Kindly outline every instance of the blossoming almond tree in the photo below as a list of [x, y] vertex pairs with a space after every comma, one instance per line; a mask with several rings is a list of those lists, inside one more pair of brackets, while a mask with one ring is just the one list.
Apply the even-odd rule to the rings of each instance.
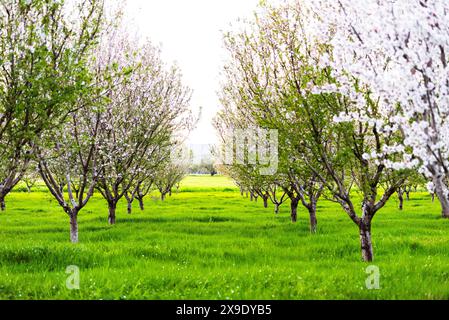
[[[147, 175], [145, 178], [136, 179], [135, 184], [124, 195], [127, 201], [128, 205], [128, 214], [132, 214], [132, 205], [134, 200], [138, 200], [140, 210], [142, 211], [145, 209], [144, 200], [147, 195], [154, 189], [154, 177]], [[151, 173], [154, 174], [154, 172]]]
[[124, 194], [128, 207], [128, 214], [132, 214], [132, 205], [135, 200], [137, 200], [141, 211], [145, 210], [144, 200], [150, 193], [156, 189], [155, 181], [157, 176], [162, 173], [167, 169], [167, 165], [170, 161], [170, 153], [161, 149], [151, 157], [148, 158], [146, 162], [142, 164], [139, 175], [133, 180], [128, 191]]
[[163, 166], [163, 168], [156, 175], [154, 180], [154, 184], [160, 193], [162, 201], [165, 201], [167, 195], [171, 196], [175, 186], [179, 186], [180, 182], [188, 175], [189, 164], [185, 162], [177, 162], [170, 161]]
[[156, 164], [160, 161], [161, 157], [174, 142], [173, 136], [193, 124], [189, 108], [190, 90], [182, 84], [180, 72], [176, 67], [167, 68], [161, 60], [159, 50], [149, 43], [140, 44], [139, 39], [133, 38], [123, 30], [119, 28], [115, 33], [110, 33], [105, 39], [102, 52], [99, 54], [105, 63], [112, 61], [116, 69], [130, 71], [123, 80], [112, 90], [109, 97], [110, 102], [106, 107], [102, 118], [99, 150], [102, 164], [97, 187], [107, 202], [109, 209], [109, 216], [108, 220], [110, 224], [116, 224], [116, 209], [118, 201], [125, 196], [147, 171], [149, 162]]
[[[333, 75], [338, 81], [340, 85], [339, 91], [345, 91], [352, 96], [359, 96], [353, 86], [355, 79], [361, 85], [369, 87], [373, 97], [378, 101], [380, 114], [392, 114], [393, 125], [379, 122], [379, 130], [401, 130], [405, 136], [405, 140], [393, 152], [404, 149], [407, 151], [402, 161], [385, 164], [399, 169], [419, 165], [420, 171], [426, 175], [431, 182], [428, 188], [435, 191], [442, 204], [442, 216], [449, 219], [449, 65], [449, 3], [444, 0], [407, 0], [385, 1], [376, 0], [358, 1], [343, 0], [335, 1], [320, 0], [312, 2], [304, 2], [315, 14], [315, 18], [310, 20], [309, 30], [321, 41], [329, 43], [332, 48], [327, 56], [320, 60], [321, 66], [331, 66]], [[379, 120], [372, 115], [367, 115], [373, 121]]]
[[102, 0], [64, 2], [60, 0], [11, 0], [0, 2], [0, 209], [5, 210], [4, 198], [22, 178], [33, 156], [35, 145], [39, 143], [41, 135], [56, 128], [64, 120], [75, 104], [80, 92], [86, 90], [85, 82], [88, 71], [86, 64], [86, 57], [90, 49], [95, 42], [101, 24], [103, 4]]
[[78, 214], [87, 204], [90, 199], [93, 195], [95, 186], [98, 178], [98, 144], [97, 140], [100, 128], [101, 113], [91, 109], [84, 109], [71, 114], [62, 131], [52, 135], [51, 139], [54, 143], [38, 153], [39, 161], [38, 167], [40, 175], [51, 193], [58, 203], [63, 209], [70, 219], [70, 238], [72, 243], [78, 243]]

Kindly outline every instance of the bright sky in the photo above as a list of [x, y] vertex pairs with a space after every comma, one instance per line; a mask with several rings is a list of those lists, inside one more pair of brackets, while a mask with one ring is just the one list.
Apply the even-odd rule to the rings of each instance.
[[129, 0], [127, 11], [129, 16], [133, 18], [143, 36], [148, 36], [154, 44], [162, 44], [163, 57], [168, 62], [176, 62], [182, 70], [186, 84], [194, 90], [192, 108], [202, 107], [202, 117], [197, 130], [191, 134], [190, 144], [211, 144], [216, 142], [215, 130], [212, 125], [212, 120], [220, 105], [216, 94], [219, 89], [219, 76], [227, 52], [223, 49], [222, 32], [230, 29], [229, 25], [239, 18], [250, 18], [260, 0]]

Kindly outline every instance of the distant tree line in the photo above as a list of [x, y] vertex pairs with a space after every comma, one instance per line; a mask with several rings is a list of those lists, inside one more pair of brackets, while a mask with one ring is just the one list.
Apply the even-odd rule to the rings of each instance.
[[192, 164], [190, 167], [190, 174], [209, 175], [213, 177], [219, 174], [216, 164], [211, 160], [202, 160], [201, 162], [196, 164]]

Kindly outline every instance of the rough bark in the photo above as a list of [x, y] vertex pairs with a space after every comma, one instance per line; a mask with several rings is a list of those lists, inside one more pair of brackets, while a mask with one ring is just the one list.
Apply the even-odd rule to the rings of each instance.
[[110, 225], [115, 225], [116, 223], [116, 204], [114, 203], [109, 203], [109, 214], [108, 221]]
[[310, 231], [313, 235], [314, 234], [317, 232], [317, 225], [318, 221], [317, 220], [316, 209], [316, 205], [312, 205], [308, 208], [310, 220]]
[[77, 213], [76, 211], [72, 211], [70, 215], [70, 237], [71, 243], [75, 243], [74, 244], [79, 242], [78, 235], [78, 228]]
[[403, 197], [404, 192], [401, 190], [398, 191], [399, 206], [399, 210], [403, 211], [401, 210], [403, 210], [404, 200], [404, 195]]
[[291, 202], [291, 221], [294, 223], [298, 222], [297, 221], [297, 211], [299, 203], [299, 200], [297, 199], [292, 199]]
[[449, 199], [445, 191], [444, 183], [441, 178], [435, 178], [434, 181], [435, 188], [435, 192], [440, 202], [442, 210], [442, 217], [448, 219], [449, 219]]
[[4, 197], [0, 197], [0, 211], [4, 211], [6, 210], [6, 206]]
[[144, 211], [144, 203], [143, 198], [137, 198], [139, 202], [139, 206], [142, 211]]
[[372, 222], [367, 219], [362, 219], [359, 226], [360, 231], [360, 235], [361, 247], [362, 258], [364, 262], [372, 262], [374, 258], [373, 251], [372, 241], [371, 236], [371, 223]]
[[128, 214], [132, 214], [132, 201], [129, 201], [128, 199], [127, 204], [127, 210]]
[[128, 214], [132, 214], [132, 204], [134, 200], [134, 196], [133, 194], [129, 195], [128, 193], [125, 193], [125, 197], [127, 201], [127, 212]]
[[264, 208], [268, 208], [268, 196], [264, 196], [263, 198]]

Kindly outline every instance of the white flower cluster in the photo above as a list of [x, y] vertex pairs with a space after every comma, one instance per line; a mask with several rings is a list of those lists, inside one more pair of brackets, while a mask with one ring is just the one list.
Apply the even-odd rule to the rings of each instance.
[[[359, 92], [354, 91], [355, 80], [360, 87], [368, 87], [372, 98], [377, 99], [380, 117], [371, 115], [361, 117], [359, 112], [349, 113], [335, 119], [337, 121], [370, 121], [382, 126], [383, 119], [388, 119], [383, 131], [402, 130], [405, 136], [404, 146], [410, 147], [413, 157], [405, 155], [402, 163], [388, 164], [395, 168], [400, 169], [417, 164], [419, 158], [422, 172], [433, 178], [440, 175], [449, 168], [449, 21], [449, 2], [444, 0], [423, 1], [413, 0], [382, 1], [376, 0], [354, 1], [350, 0], [318, 0], [304, 3], [313, 17], [307, 26], [312, 38], [319, 42], [329, 44], [331, 48], [328, 53], [319, 59], [321, 66], [331, 66], [333, 77], [339, 82], [338, 92], [349, 95], [357, 107], [365, 108]], [[392, 148], [386, 152], [405, 151], [403, 148]], [[322, 91], [328, 91], [327, 87]]]

